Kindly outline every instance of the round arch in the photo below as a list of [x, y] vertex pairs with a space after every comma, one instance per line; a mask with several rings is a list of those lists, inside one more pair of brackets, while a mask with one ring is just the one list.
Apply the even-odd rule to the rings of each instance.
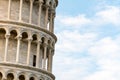
[[37, 78], [39, 77], [34, 74], [30, 74], [29, 76], [29, 80], [39, 80]]
[[8, 69], [10, 70], [5, 71], [5, 75], [7, 78], [7, 75], [11, 73], [12, 75], [13, 73], [14, 78], [15, 76], [16, 78], [17, 74], [13, 69]]
[[14, 76], [13, 73], [8, 73], [7, 76], [7, 80], [14, 80]]
[[26, 75], [27, 73], [22, 71], [20, 72], [18, 72], [17, 77], [18, 75], [18, 79], [21, 75], [24, 76], [26, 79]]
[[19, 80], [25, 80], [25, 76], [23, 75], [19, 75]]
[[25, 32], [20, 33], [22, 34], [22, 39], [24, 39], [28, 38], [28, 34], [29, 33]]
[[0, 38], [5, 38], [6, 30], [4, 28], [0, 28]]
[[32, 36], [33, 40], [34, 41], [38, 40], [37, 34], [33, 34]]
[[2, 80], [3, 75], [0, 71], [0, 80]]
[[35, 80], [35, 78], [34, 77], [30, 77], [30, 79], [28, 80]]
[[18, 34], [16, 30], [11, 30], [10, 33], [10, 39], [14, 39]]
[[9, 28], [9, 32], [14, 31], [16, 31], [17, 34], [20, 34], [21, 30], [18, 29], [14, 27], [13, 28]]

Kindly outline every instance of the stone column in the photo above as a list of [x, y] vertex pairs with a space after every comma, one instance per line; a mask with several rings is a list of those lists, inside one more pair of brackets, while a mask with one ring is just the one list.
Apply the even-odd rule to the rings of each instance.
[[44, 53], [43, 58], [44, 56], [43, 61], [43, 69], [46, 69], [46, 62], [47, 50], [47, 45], [48, 44], [44, 43]]
[[53, 14], [51, 10], [50, 15], [50, 20], [49, 27], [49, 31], [52, 32], [52, 28], [53, 24], [52, 26], [53, 20]]
[[23, 20], [22, 19], [22, 10], [23, 4], [23, 0], [20, 0], [20, 5], [19, 16], [19, 21]]
[[10, 19], [10, 15], [11, 9], [11, 0], [9, 0], [8, 5], [8, 21]]
[[37, 43], [37, 54], [36, 63], [36, 67], [39, 68], [40, 66], [40, 49], [41, 41], [40, 39]]
[[2, 80], [7, 80], [6, 75], [5, 77], [3, 76]]
[[29, 19], [29, 23], [32, 23], [32, 16], [33, 8], [33, 4], [34, 0], [30, 0], [30, 10]]
[[38, 20], [38, 26], [41, 26], [41, 14], [43, 1], [39, 0], [39, 7]]
[[46, 9], [45, 18], [45, 29], [47, 29], [48, 18], [48, 14], [49, 6], [46, 5]]
[[17, 48], [16, 59], [16, 63], [20, 62], [19, 61], [19, 57], [20, 47], [20, 43], [22, 36], [23, 35], [19, 35], [17, 38]]
[[13, 80], [19, 80], [19, 77], [16, 75], [15, 75]]
[[25, 76], [25, 80], [29, 80], [30, 78], [28, 74], [26, 75]]
[[43, 49], [41, 45], [40, 50], [40, 69], [44, 68], [43, 67]]
[[53, 56], [51, 51], [53, 50], [49, 49], [48, 60], [47, 65], [47, 69], [50, 73], [52, 70], [52, 56]]
[[52, 28], [51, 32], [55, 33], [54, 32], [54, 22], [55, 14], [53, 14], [52, 17]]
[[27, 65], [30, 65], [30, 57], [31, 53], [30, 55], [31, 50], [31, 46], [32, 38], [29, 38], [28, 40], [28, 44], [27, 57]]
[[8, 49], [9, 40], [10, 34], [6, 34], [5, 37], [6, 38], [5, 49], [4, 61], [5, 63], [7, 59]]

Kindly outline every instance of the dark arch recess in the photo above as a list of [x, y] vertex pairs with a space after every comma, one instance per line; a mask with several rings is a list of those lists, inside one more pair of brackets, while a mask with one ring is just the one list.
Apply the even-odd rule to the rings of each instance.
[[14, 80], [14, 75], [11, 73], [10, 72], [7, 76], [7, 80]]
[[17, 35], [17, 31], [16, 30], [12, 30], [10, 33], [10, 39], [15, 39], [15, 38]]
[[28, 36], [27, 32], [23, 32], [22, 35], [22, 39], [24, 39], [28, 38]]
[[3, 75], [2, 74], [0, 71], [0, 80], [2, 80]]
[[37, 40], [37, 35], [35, 33], [32, 37], [34, 42], [35, 41]]
[[30, 80], [35, 80], [34, 77], [31, 77]]
[[19, 80], [25, 80], [25, 76], [24, 75], [20, 75], [19, 78]]
[[0, 38], [5, 38], [6, 30], [4, 28], [0, 28]]

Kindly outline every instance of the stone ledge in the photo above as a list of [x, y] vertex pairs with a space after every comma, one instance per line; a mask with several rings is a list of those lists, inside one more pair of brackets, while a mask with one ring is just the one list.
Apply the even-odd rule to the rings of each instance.
[[0, 20], [0, 23], [2, 23], [2, 25], [5, 24], [9, 24], [22, 26], [36, 29], [44, 32], [52, 36], [55, 40], [55, 43], [57, 41], [57, 37], [51, 32], [48, 31], [48, 30], [41, 28], [40, 27], [36, 25], [23, 22], [12, 21], [6, 20]]
[[52, 80], [55, 80], [55, 76], [51, 73], [47, 71], [33, 67], [23, 65], [19, 64], [6, 63], [0, 63], [0, 66], [5, 66], [12, 67], [23, 68], [24, 69], [31, 70], [45, 74], [46, 74], [52, 78], [54, 79]]

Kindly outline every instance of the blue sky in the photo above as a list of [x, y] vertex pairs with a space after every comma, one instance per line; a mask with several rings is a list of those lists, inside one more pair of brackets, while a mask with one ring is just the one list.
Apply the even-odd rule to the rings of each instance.
[[120, 0], [59, 0], [59, 4], [56, 10], [57, 14], [56, 13], [55, 24], [55, 34], [57, 35], [58, 39], [57, 43], [56, 44], [56, 49], [54, 57], [53, 70], [54, 75], [55, 73], [56, 79], [57, 80], [120, 80]]

